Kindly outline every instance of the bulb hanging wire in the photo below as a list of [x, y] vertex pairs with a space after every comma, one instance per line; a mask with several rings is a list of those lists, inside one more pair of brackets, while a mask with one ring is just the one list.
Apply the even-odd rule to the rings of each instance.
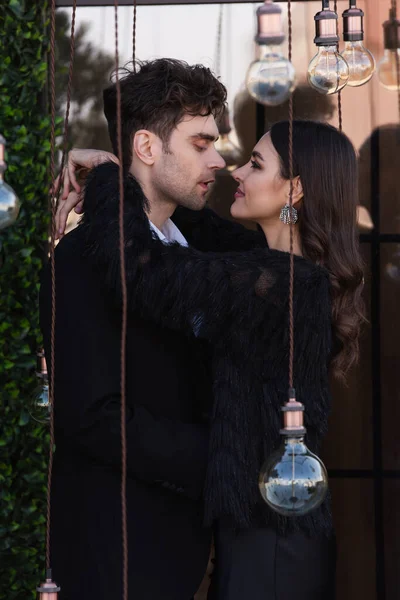
[[[337, 100], [338, 108], [338, 126], [340, 131], [342, 131], [343, 122], [342, 121], [342, 92], [340, 89], [338, 92], [338, 102]], [[337, 15], [337, 0], [334, 0], [334, 11]], [[337, 50], [339, 53], [339, 41], [337, 44]]]
[[[230, 118], [228, 105], [225, 105], [222, 115], [218, 123], [219, 137], [215, 144], [215, 148], [220, 155], [224, 160], [226, 164], [225, 168], [219, 170], [220, 175], [227, 174], [236, 169], [240, 163], [241, 157], [241, 152], [238, 146], [233, 143], [230, 136], [232, 129], [230, 122]], [[216, 77], [221, 77], [222, 34], [223, 28], [224, 5], [220, 4], [216, 40], [214, 66]]]
[[[294, 225], [294, 220], [290, 218], [290, 259], [289, 294], [289, 383], [288, 400], [282, 408], [284, 425], [280, 432], [282, 437], [281, 447], [266, 460], [261, 470], [259, 478], [259, 488], [262, 497], [269, 507], [279, 514], [286, 516], [298, 516], [307, 514], [322, 503], [327, 493], [327, 474], [324, 466], [320, 459], [309, 451], [303, 440], [306, 431], [303, 418], [304, 412], [304, 405], [296, 400], [296, 393], [294, 387]], [[290, 215], [293, 210], [293, 123], [294, 117], [292, 93], [289, 100], [289, 172], [290, 180], [289, 205]], [[291, 0], [288, 0], [288, 59], [292, 59], [292, 33]]]
[[222, 3], [219, 8], [219, 13], [218, 17], [217, 30], [215, 50], [214, 66], [217, 77], [221, 77], [221, 64], [222, 42], [222, 30], [224, 9], [224, 5]]
[[132, 42], [132, 57], [133, 69], [136, 74], [136, 40], [137, 18], [137, 0], [134, 0], [133, 7], [133, 21]]
[[[56, 145], [55, 136], [56, 104], [55, 75], [55, 17], [56, 11], [55, 0], [51, 0], [50, 11], [50, 99], [51, 125], [50, 154], [50, 178], [51, 182], [49, 199], [51, 214], [50, 245], [49, 249], [51, 273], [51, 336], [50, 359], [50, 370], [49, 405], [54, 408], [55, 356], [56, 297], [55, 264], [56, 216], [57, 204], [63, 179], [60, 175], [58, 185], [54, 187], [55, 177], [55, 149]], [[60, 589], [52, 580], [50, 548], [51, 530], [50, 521], [51, 509], [51, 492], [53, 465], [53, 458], [55, 446], [54, 421], [54, 410], [50, 410], [49, 414], [50, 428], [50, 436], [48, 470], [47, 487], [46, 545], [46, 582], [37, 588], [40, 600], [56, 600]], [[70, 59], [67, 89], [67, 104], [64, 125], [61, 164], [61, 175], [65, 160], [68, 143], [68, 132], [75, 47], [75, 25], [77, 0], [73, 0], [70, 43]]]
[[127, 326], [127, 290], [125, 260], [124, 204], [124, 175], [123, 170], [124, 160], [122, 146], [122, 127], [121, 88], [118, 70], [119, 66], [118, 35], [118, 0], [114, 1], [115, 26], [115, 56], [116, 76], [117, 142], [119, 165], [119, 234], [120, 268], [122, 299], [121, 348], [121, 418], [120, 422], [121, 440], [121, 506], [122, 536], [122, 600], [128, 600], [128, 539], [126, 490], [127, 482], [127, 446], [126, 423], [126, 348]]

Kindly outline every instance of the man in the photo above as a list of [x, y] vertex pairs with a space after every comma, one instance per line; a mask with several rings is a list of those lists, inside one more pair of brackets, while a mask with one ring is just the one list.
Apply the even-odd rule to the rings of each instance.
[[[53, 576], [61, 588], [60, 600], [116, 600], [122, 597], [122, 577], [120, 481], [121, 450], [120, 439], [120, 367], [121, 315], [109, 304], [100, 275], [83, 256], [85, 242], [79, 227], [62, 239], [56, 250], [55, 420], [56, 448], [52, 489], [52, 514], [51, 531]], [[127, 489], [129, 555], [129, 598], [144, 600], [189, 600], [195, 593], [206, 569], [210, 550], [211, 532], [202, 527], [202, 491], [208, 455], [208, 430], [204, 414], [211, 403], [211, 384], [199, 341], [162, 328], [135, 316], [129, 318], [126, 350], [127, 452], [128, 479]], [[161, 239], [186, 244], [186, 240], [170, 219], [177, 205], [196, 210], [204, 207], [207, 190], [224, 162], [213, 146], [218, 134], [216, 121], [225, 104], [226, 90], [207, 68], [161, 58], [144, 64], [137, 73], [129, 73], [121, 80], [123, 165], [139, 180], [149, 202], [148, 215], [152, 228]], [[47, 270], [41, 290], [41, 320], [47, 359], [50, 355], [51, 306], [50, 274]], [[113, 147], [117, 149], [116, 88], [114, 84], [104, 91], [104, 108]], [[71, 305], [80, 307], [71, 314]]]

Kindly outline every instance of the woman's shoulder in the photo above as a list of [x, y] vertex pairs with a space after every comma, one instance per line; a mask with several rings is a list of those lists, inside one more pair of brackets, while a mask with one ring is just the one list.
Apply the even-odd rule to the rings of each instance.
[[[282, 251], [265, 248], [260, 248], [253, 251], [254, 262], [264, 269], [273, 272], [280, 276], [289, 278], [290, 274], [290, 253]], [[313, 282], [317, 284], [319, 282], [323, 285], [329, 284], [329, 273], [327, 269], [321, 265], [317, 264], [306, 258], [298, 255], [294, 255], [294, 268], [295, 280], [299, 282]]]

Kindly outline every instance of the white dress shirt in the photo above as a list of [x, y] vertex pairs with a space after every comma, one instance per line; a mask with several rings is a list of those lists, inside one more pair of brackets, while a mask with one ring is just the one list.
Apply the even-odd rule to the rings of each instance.
[[156, 227], [151, 221], [149, 221], [151, 229], [155, 232], [159, 239], [165, 243], [169, 243], [176, 242], [183, 246], [188, 247], [188, 242], [180, 231], [171, 219], [168, 219], [163, 226], [161, 230]]
[[[170, 218], [165, 223], [161, 231], [149, 220], [150, 227], [156, 234], [162, 242], [167, 243], [178, 242], [181, 246], [188, 247], [188, 242], [180, 231]], [[193, 327], [193, 332], [196, 338], [199, 334], [202, 322], [201, 313], [194, 318], [192, 323]]]

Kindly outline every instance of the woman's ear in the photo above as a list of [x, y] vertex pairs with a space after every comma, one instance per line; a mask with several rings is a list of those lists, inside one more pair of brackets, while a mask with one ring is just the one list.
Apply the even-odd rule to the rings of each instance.
[[[296, 208], [300, 208], [302, 203], [302, 200], [304, 195], [301, 181], [299, 176], [297, 176], [293, 178], [293, 204]], [[289, 203], [289, 198], [290, 190], [288, 193], [288, 201]], [[289, 191], [290, 189], [290, 183], [289, 185]]]
[[294, 203], [301, 201], [304, 195], [303, 190], [302, 184], [299, 176], [296, 176], [293, 181], [293, 199]]

